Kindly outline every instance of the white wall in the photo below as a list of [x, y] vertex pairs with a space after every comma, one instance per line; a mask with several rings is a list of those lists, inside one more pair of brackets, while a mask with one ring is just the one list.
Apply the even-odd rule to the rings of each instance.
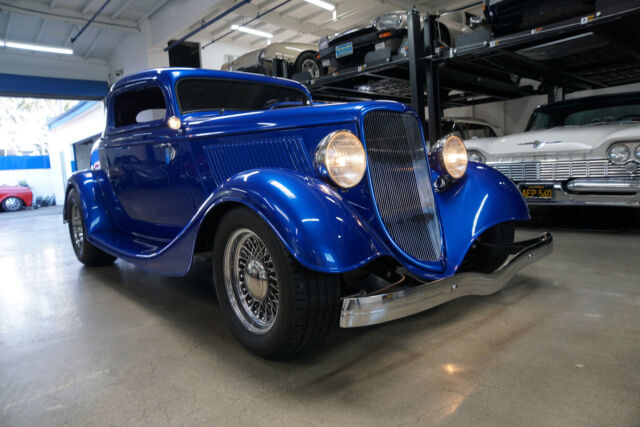
[[6, 49], [0, 50], [0, 73], [75, 79], [98, 80], [103, 81], [107, 79], [108, 70], [107, 65], [104, 61], [96, 60], [83, 60], [82, 58], [74, 56], [52, 55], [25, 53], [17, 53]]
[[56, 201], [59, 205], [63, 199], [59, 198], [55, 191], [54, 184], [53, 173], [52, 169], [24, 169], [20, 170], [0, 170], [0, 185], [18, 186], [19, 181], [25, 180], [30, 187], [33, 193], [34, 199], [39, 196], [46, 197], [56, 194]]
[[[60, 201], [64, 199], [64, 190], [66, 186], [66, 180], [72, 173], [71, 166], [71, 162], [74, 158], [74, 154], [72, 144], [97, 134], [102, 133], [105, 127], [106, 119], [106, 114], [103, 102], [97, 102], [94, 106], [84, 112], [80, 115], [56, 127], [50, 131], [49, 148], [52, 176], [52, 181], [53, 191], [56, 196], [56, 200]], [[61, 152], [64, 157], [64, 165], [61, 164]]]

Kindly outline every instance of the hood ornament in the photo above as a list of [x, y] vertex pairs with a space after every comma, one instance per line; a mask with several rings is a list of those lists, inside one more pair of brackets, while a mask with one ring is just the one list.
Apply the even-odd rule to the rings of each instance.
[[549, 141], [535, 140], [535, 141], [520, 143], [517, 145], [532, 145], [534, 149], [538, 149], [543, 147], [547, 144], [563, 143], [562, 142], [564, 141]]

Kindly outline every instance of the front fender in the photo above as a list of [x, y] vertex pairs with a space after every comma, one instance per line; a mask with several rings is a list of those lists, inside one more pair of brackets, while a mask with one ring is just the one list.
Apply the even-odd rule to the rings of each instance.
[[471, 245], [483, 232], [497, 224], [504, 222], [530, 219], [528, 208], [516, 186], [505, 176], [491, 167], [470, 161], [464, 180], [450, 190], [435, 194], [436, 201], [438, 206], [446, 246], [447, 258], [445, 276], [453, 274], [458, 269]]
[[241, 203], [258, 213], [269, 225], [296, 260], [309, 269], [330, 273], [339, 273], [349, 271], [359, 267], [388, 251], [383, 243], [378, 240], [368, 226], [340, 195], [333, 188], [319, 180], [311, 178], [283, 169], [263, 169], [243, 172], [226, 181], [212, 196], [209, 202], [212, 206], [231, 201]]

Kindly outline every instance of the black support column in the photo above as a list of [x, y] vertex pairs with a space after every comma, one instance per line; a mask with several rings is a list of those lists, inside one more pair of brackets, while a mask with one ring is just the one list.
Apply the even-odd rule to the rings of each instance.
[[424, 55], [424, 45], [420, 25], [420, 14], [415, 8], [408, 11], [408, 48], [410, 79], [410, 84], [411, 104], [413, 108], [419, 116], [423, 127], [425, 124], [424, 82], [424, 66], [421, 59]]
[[440, 125], [442, 112], [440, 102], [439, 79], [438, 64], [433, 60], [436, 50], [435, 41], [436, 27], [438, 24], [437, 19], [437, 15], [426, 14], [424, 18], [424, 42], [427, 58], [424, 65], [426, 73], [425, 73], [427, 96], [428, 122], [429, 148], [435, 145], [440, 137]]

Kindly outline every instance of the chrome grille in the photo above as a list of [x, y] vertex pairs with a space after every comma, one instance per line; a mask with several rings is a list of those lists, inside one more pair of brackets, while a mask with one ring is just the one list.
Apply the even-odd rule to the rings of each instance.
[[395, 243], [408, 255], [422, 261], [431, 261], [441, 259], [441, 237], [439, 221], [437, 217], [424, 144], [421, 136], [418, 122], [413, 115], [386, 111], [372, 111], [364, 116], [364, 137], [368, 160], [369, 173], [374, 197], [384, 226]]
[[512, 180], [517, 182], [526, 181], [562, 181], [572, 178], [577, 178], [621, 176], [640, 176], [639, 173], [630, 174], [626, 171], [624, 166], [611, 164], [607, 159], [602, 160], [583, 160], [561, 161], [522, 162], [500, 163], [488, 163], [488, 165], [498, 170]]

